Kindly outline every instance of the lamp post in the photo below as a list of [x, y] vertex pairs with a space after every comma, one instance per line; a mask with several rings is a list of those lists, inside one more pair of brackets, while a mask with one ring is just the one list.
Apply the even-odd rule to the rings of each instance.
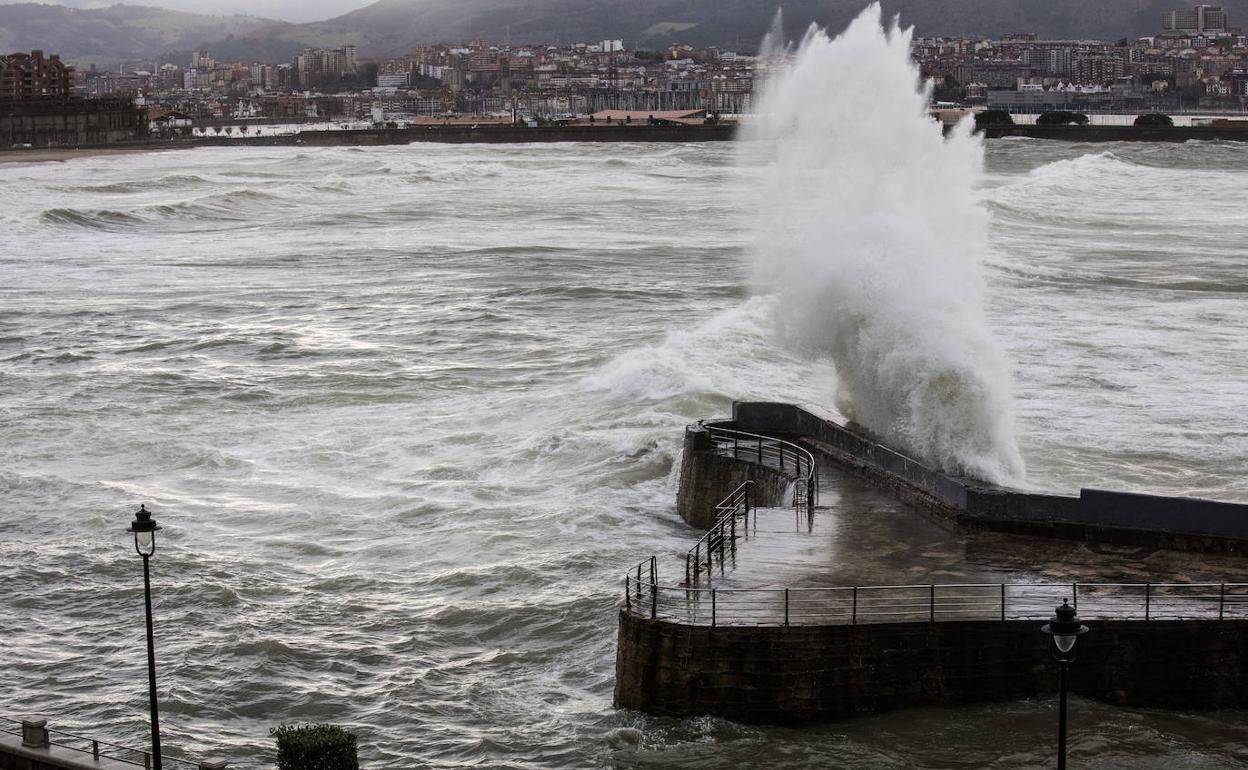
[[1049, 623], [1042, 626], [1041, 631], [1051, 637], [1053, 646], [1051, 651], [1054, 659], [1059, 664], [1059, 717], [1058, 770], [1066, 770], [1067, 707], [1066, 674], [1068, 666], [1076, 660], [1078, 637], [1088, 632], [1089, 628], [1080, 624], [1076, 610], [1069, 605], [1068, 600], [1064, 599], [1063, 604], [1057, 607]]
[[152, 610], [149, 561], [156, 548], [156, 531], [161, 528], [142, 504], [127, 532], [133, 533], [136, 552], [142, 557], [143, 563], [146, 618], [150, 714], [151, 720], [151, 733], [153, 770], [162, 770], [162, 762], [159, 732]]

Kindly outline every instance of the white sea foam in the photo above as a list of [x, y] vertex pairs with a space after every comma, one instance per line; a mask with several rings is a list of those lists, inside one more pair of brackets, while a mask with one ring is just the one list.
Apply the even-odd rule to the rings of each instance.
[[838, 377], [838, 409], [886, 440], [943, 469], [1000, 483], [1021, 484], [1025, 472], [1015, 436], [1009, 368], [985, 321], [979, 265], [986, 249], [989, 218], [974, 193], [983, 165], [983, 146], [964, 123], [947, 138], [927, 115], [928, 93], [909, 57], [910, 31], [882, 25], [879, 4], [872, 4], [835, 40], [812, 26], [790, 66], [773, 75], [764, 92], [759, 116], [741, 150], [747, 163], [766, 163], [758, 211], [757, 280], [780, 295], [775, 318], [782, 337], [802, 351], [834, 360]]

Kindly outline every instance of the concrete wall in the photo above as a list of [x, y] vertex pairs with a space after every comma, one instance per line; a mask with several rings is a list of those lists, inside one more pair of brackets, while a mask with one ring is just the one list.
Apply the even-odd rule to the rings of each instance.
[[731, 141], [735, 134], [735, 125], [724, 124], [704, 126], [564, 126], [530, 127], [509, 125], [472, 127], [455, 125], [421, 126], [403, 129], [373, 129], [342, 131], [313, 131], [290, 136], [228, 138], [220, 137], [186, 140], [185, 144], [235, 146], [308, 145], [387, 145], [420, 142], [467, 143], [565, 142], [686, 142]]
[[944, 474], [877, 442], [861, 430], [846, 425], [812, 407], [770, 402], [735, 402], [732, 425], [743, 431], [793, 434], [818, 442], [820, 453], [889, 490], [902, 499], [948, 517], [963, 525], [1006, 532], [1203, 551], [1248, 553], [1248, 505], [1196, 499], [1085, 489], [1076, 496], [1013, 489]]
[[682, 519], [692, 526], [708, 529], [715, 523], [715, 506], [749, 479], [754, 481], [753, 504], [760, 507], [783, 505], [792, 481], [778, 470], [743, 459], [736, 459], [718, 454], [713, 450], [709, 435], [706, 430], [697, 426], [686, 428], [677, 499], [677, 510]]
[[147, 111], [136, 107], [128, 99], [104, 99], [94, 100], [72, 99], [0, 103], [0, 147], [10, 147], [15, 144], [30, 144], [37, 147], [101, 145], [132, 141], [148, 137]]
[[[948, 622], [806, 627], [726, 627], [686, 626], [620, 613], [615, 698], [616, 706], [667, 716], [714, 715], [742, 722], [786, 724], [837, 719], [915, 706], [952, 705], [1049, 694], [1056, 690], [1056, 669], [1039, 622]], [[1134, 706], [1195, 709], [1248, 707], [1248, 621], [1120, 621], [1089, 624], [1093, 630], [1080, 641], [1080, 658], [1072, 667], [1068, 685], [1073, 692], [1104, 701]]]
[[1248, 128], [1239, 127], [1192, 126], [1156, 127], [1152, 128], [1128, 126], [1057, 126], [1018, 125], [1014, 126], [992, 126], [981, 129], [986, 138], [1023, 137], [1084, 142], [1139, 141], [1160, 142], [1213, 141], [1248, 141]]

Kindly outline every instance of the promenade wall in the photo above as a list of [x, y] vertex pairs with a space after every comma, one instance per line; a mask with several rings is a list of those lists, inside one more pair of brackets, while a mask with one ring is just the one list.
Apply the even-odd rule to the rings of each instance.
[[775, 468], [754, 462], [747, 458], [735, 458], [716, 453], [707, 431], [701, 426], [691, 426], [686, 429], [677, 499], [677, 512], [686, 523], [707, 530], [714, 524], [716, 516], [715, 506], [747, 481], [753, 481], [752, 504], [761, 507], [776, 507], [784, 504], [794, 480]]
[[[733, 627], [689, 626], [620, 612], [615, 697], [616, 706], [664, 716], [711, 714], [739, 722], [789, 724], [837, 719], [918, 706], [945, 706], [1047, 695], [1057, 690], [1056, 667], [1049, 654], [1051, 643], [1035, 621], [948, 622], [810, 626]], [[1248, 620], [1185, 620], [1181, 621], [1097, 621], [1094, 631], [1082, 639], [1068, 682], [1071, 692], [1112, 703], [1137, 707], [1199, 709], [1248, 707]]]
[[862, 430], [847, 425], [813, 407], [763, 402], [738, 402], [734, 404], [732, 425], [739, 430], [801, 436], [828, 458], [891, 491], [904, 500], [950, 518], [969, 527], [1024, 534], [1210, 552], [1248, 553], [1248, 505], [1200, 499], [1082, 488], [1076, 496], [1001, 487], [942, 473], [874, 440]]
[[[814, 619], [802, 615], [790, 626], [790, 589], [772, 586], [741, 599], [733, 592], [686, 585], [660, 585], [653, 571], [648, 581], [639, 571], [619, 620], [615, 705], [664, 716], [714, 715], [743, 722], [788, 724], [837, 719], [915, 706], [944, 706], [1046, 695], [1056, 690], [1056, 668], [1040, 620], [1017, 620], [1026, 604], [1007, 609], [1007, 586], [1000, 585], [1000, 614], [982, 597], [938, 596], [938, 586], [929, 586], [927, 622], [859, 609], [859, 589], [829, 589]], [[763, 402], [737, 402], [730, 421], [707, 426], [797, 440], [905, 498], [964, 525], [1032, 534], [1240, 552], [1248, 541], [1248, 505], [1084, 489], [1076, 497], [997, 487], [941, 473], [812, 407]], [[1069, 684], [1073, 693], [1128, 706], [1188, 709], [1248, 708], [1248, 620], [1242, 613], [1244, 583], [1224, 584], [1126, 586], [1105, 605], [1112, 617], [1095, 620], [1093, 631], [1082, 639]], [[693, 524], [751, 473], [770, 471], [760, 464], [717, 454], [701, 425], [687, 429], [680, 492], [682, 515]], [[1088, 590], [1071, 585], [1070, 599], [1094, 602]], [[913, 605], [878, 602], [871, 606], [892, 610]], [[752, 601], [744, 615], [731, 601]], [[983, 612], [979, 618], [956, 617], [965, 612]]]
[[981, 129], [984, 136], [990, 139], [1012, 137], [1021, 137], [1064, 141], [1087, 142], [1142, 141], [1149, 142], [1226, 141], [1248, 141], [1248, 126], [1188, 126], [1154, 127], [1078, 125], [1015, 125], [1011, 126], [989, 126]]

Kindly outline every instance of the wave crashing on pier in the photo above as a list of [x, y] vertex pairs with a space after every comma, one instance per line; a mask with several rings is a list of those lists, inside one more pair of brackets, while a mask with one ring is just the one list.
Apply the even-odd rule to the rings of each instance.
[[[884, 440], [947, 472], [1004, 484], [1022, 484], [1025, 469], [1015, 435], [1009, 366], [985, 319], [980, 264], [987, 248], [989, 217], [974, 192], [983, 168], [984, 146], [965, 121], [946, 138], [928, 114], [929, 90], [910, 58], [911, 30], [883, 23], [879, 4], [872, 4], [835, 39], [812, 25], [791, 60], [772, 69], [754, 122], [741, 143], [743, 161], [764, 166], [756, 226], [756, 280], [777, 295], [775, 319], [781, 338], [804, 353], [832, 359], [837, 375], [837, 409]], [[764, 45], [764, 52], [780, 49], [773, 38]]]

